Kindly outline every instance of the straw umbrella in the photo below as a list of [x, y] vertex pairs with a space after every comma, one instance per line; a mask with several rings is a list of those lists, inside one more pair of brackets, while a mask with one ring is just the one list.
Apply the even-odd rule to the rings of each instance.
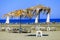
[[[28, 10], [33, 10], [33, 11], [35, 15], [33, 16], [36, 16], [35, 21], [35, 23], [38, 23], [38, 17], [41, 12], [44, 11], [44, 15], [46, 13], [47, 14], [47, 18], [46, 21], [48, 25], [49, 28], [50, 17], [50, 13], [51, 9], [49, 7], [41, 6], [43, 5], [38, 5], [33, 7], [32, 7]], [[49, 29], [50, 31], [50, 28]]]
[[[42, 5], [39, 5], [32, 7], [29, 9], [33, 9], [34, 13], [35, 11], [36, 19], [38, 19], [38, 16], [43, 10], [45, 15], [45, 12], [47, 14], [47, 18], [46, 22], [48, 23], [50, 20], [49, 21], [50, 15], [50, 11], [52, 10], [48, 7], [46, 7]], [[38, 21], [34, 22], [37, 23], [38, 23]]]
[[[37, 26], [39, 15], [43, 10], [42, 8], [44, 7], [40, 5], [38, 6], [34, 6], [30, 8], [27, 9], [31, 12], [32, 15], [33, 13], [33, 16], [36, 16], [35, 21], [36, 27], [39, 27]], [[38, 30], [39, 30], [39, 29], [38, 28]]]
[[38, 22], [39, 14], [44, 10], [42, 9], [46, 6], [40, 5], [36, 5], [38, 6], [34, 6], [28, 9], [31, 10], [32, 10], [33, 13], [31, 13], [35, 15], [33, 16], [36, 16], [35, 21], [36, 25]]
[[[31, 12], [27, 10], [17, 10], [13, 12], [15, 13], [14, 16], [16, 17], [20, 17], [20, 21], [21, 19], [21, 17], [27, 17], [31, 18], [32, 16]], [[21, 29], [21, 20], [20, 22], [20, 29]], [[20, 31], [21, 31], [21, 30], [20, 30]]]

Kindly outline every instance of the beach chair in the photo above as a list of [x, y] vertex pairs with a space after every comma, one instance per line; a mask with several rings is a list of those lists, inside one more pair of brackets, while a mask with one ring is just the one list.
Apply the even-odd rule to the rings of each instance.
[[42, 37], [42, 31], [36, 31], [36, 37]]
[[51, 27], [50, 31], [56, 31], [56, 27]]
[[50, 31], [52, 29], [49, 27], [47, 27], [47, 31]]
[[46, 28], [44, 27], [40, 27], [38, 28], [42, 31], [46, 31]]
[[19, 29], [13, 28], [12, 31], [12, 33], [18, 33], [19, 31]]
[[5, 31], [10, 32], [11, 30], [11, 28], [10, 27], [6, 27]]
[[5, 27], [0, 28], [3, 30], [1, 31], [5, 31]]

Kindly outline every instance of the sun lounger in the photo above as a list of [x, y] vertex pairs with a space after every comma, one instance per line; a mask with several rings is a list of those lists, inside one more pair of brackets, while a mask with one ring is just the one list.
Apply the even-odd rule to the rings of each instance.
[[5, 27], [2, 27], [2, 31], [5, 31]]
[[11, 31], [11, 28], [10, 27], [6, 27], [5, 29], [7, 32]]
[[42, 31], [46, 31], [46, 28], [44, 27], [40, 27], [38, 28]]
[[51, 27], [50, 31], [56, 31], [56, 27]]
[[42, 31], [36, 31], [36, 37], [42, 37]]

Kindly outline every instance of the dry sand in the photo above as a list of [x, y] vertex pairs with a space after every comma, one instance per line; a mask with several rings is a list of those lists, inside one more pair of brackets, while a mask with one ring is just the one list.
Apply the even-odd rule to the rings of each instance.
[[48, 34], [48, 36], [37, 37], [35, 36], [28, 36], [26, 35], [32, 34], [34, 33], [12, 33], [4, 32], [0, 32], [0, 40], [60, 40], [60, 31], [46, 31], [42, 33]]

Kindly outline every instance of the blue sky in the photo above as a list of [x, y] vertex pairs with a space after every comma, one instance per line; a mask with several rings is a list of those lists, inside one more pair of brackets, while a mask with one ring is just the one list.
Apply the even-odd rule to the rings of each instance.
[[[60, 0], [0, 0], [0, 18], [1, 20], [1, 16], [7, 13], [15, 10], [24, 9], [34, 6], [39, 5], [40, 4], [51, 8], [51, 13], [50, 18], [53, 19], [60, 19]], [[41, 14], [40, 18], [43, 19], [47, 18], [46, 17], [46, 15]]]

